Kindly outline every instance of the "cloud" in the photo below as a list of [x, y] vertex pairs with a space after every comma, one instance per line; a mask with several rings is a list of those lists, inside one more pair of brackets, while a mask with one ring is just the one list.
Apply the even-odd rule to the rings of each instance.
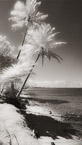
[[82, 86], [82, 82], [78, 82], [74, 81], [76, 82], [66, 81], [56, 81], [52, 82], [48, 81], [41, 81], [43, 82], [37, 81], [29, 80], [28, 84], [30, 85], [28, 86], [35, 87], [39, 87], [52, 88], [56, 88], [54, 87], [59, 88], [81, 88]]

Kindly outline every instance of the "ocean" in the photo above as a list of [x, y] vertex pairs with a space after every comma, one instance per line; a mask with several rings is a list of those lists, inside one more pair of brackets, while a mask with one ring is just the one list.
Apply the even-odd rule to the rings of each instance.
[[27, 90], [26, 89], [25, 94], [28, 94], [32, 100], [39, 101], [41, 103], [43, 104], [41, 105], [46, 105], [50, 107], [51, 107], [52, 110], [55, 110], [61, 113], [62, 114], [71, 114], [75, 113], [77, 115], [82, 115], [82, 88], [31, 88]]
[[55, 116], [55, 119], [61, 118], [61, 121], [65, 122], [63, 123], [68, 123], [71, 128], [73, 127], [76, 132], [77, 135], [79, 131], [79, 135], [78, 136], [82, 137], [82, 88], [31, 88], [27, 90], [26, 89], [25, 94], [27, 94], [29, 101], [33, 102], [30, 104], [33, 105], [34, 105], [47, 108], [49, 111], [50, 109], [50, 113]]
[[78, 100], [82, 102], [82, 88], [31, 88], [27, 90], [26, 89], [25, 93], [30, 95], [31, 97], [43, 99], [53, 99], [54, 101], [55, 98], [60, 99], [67, 100], [68, 98], [69, 101], [74, 100]]

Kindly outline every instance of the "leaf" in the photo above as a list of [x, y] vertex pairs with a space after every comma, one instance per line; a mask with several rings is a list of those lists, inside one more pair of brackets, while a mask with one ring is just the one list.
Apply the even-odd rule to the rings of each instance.
[[47, 51], [46, 52], [43, 48], [42, 51], [40, 54], [42, 57], [42, 66], [44, 62], [44, 56], [47, 56], [48, 59], [51, 60], [51, 58], [55, 58], [60, 64], [62, 60], [63, 60], [60, 56], [55, 53], [49, 50]]
[[21, 28], [24, 26], [29, 26], [29, 24], [34, 24], [34, 22], [36, 23], [40, 23], [38, 22], [42, 21], [48, 17], [48, 15], [44, 15], [44, 14], [38, 11], [38, 7], [40, 6], [41, 2], [37, 2], [37, 0], [26, 0], [26, 3], [19, 1], [16, 2], [14, 6], [14, 8], [10, 13], [11, 17], [10, 15], [9, 21], [10, 20], [14, 22], [14, 24], [12, 24], [12, 29]]
[[56, 59], [60, 64], [62, 59], [63, 60], [60, 56], [53, 52], [49, 50], [48, 49], [48, 54], [52, 57]]

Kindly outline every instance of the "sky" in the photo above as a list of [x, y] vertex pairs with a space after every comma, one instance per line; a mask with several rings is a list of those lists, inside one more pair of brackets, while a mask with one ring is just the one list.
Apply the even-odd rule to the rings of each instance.
[[[64, 59], [63, 60], [60, 65], [55, 59], [53, 59], [50, 61], [47, 59], [45, 60], [44, 65], [43, 67], [41, 63], [41, 58], [38, 62], [34, 70], [34, 71], [36, 74], [32, 76], [32, 79], [39, 81], [48, 81], [54, 83], [52, 82], [59, 81], [69, 81], [76, 82], [74, 81], [81, 82], [82, 82], [82, 0], [41, 0], [42, 4], [39, 9], [41, 11], [49, 15], [49, 16], [45, 22], [51, 24], [51, 26], [56, 28], [56, 32], [61, 32], [57, 35], [56, 36], [56, 40], [58, 41], [62, 41], [67, 42], [67, 44], [60, 46], [59, 46], [53, 51], [62, 57]], [[6, 35], [8, 39], [11, 43], [17, 47], [21, 44], [23, 38], [24, 28], [20, 30], [14, 31], [11, 30], [11, 24], [13, 24], [9, 21], [8, 20], [10, 12], [13, 8], [14, 4], [15, 4], [16, 0], [0, 0], [0, 34], [2, 34]]]

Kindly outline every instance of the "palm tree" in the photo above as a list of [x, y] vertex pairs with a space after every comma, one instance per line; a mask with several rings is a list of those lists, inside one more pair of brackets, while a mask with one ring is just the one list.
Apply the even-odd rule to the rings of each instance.
[[[26, 28], [22, 43], [22, 47], [23, 46], [27, 32], [28, 28], [29, 30], [30, 25], [36, 25], [37, 23], [41, 23], [41, 21], [43, 21], [47, 16], [48, 18], [48, 15], [44, 15], [44, 14], [38, 11], [38, 8], [41, 4], [41, 2], [37, 2], [37, 0], [26, 0], [26, 3], [19, 1], [18, 0], [14, 6], [14, 10], [12, 10], [10, 14], [11, 14], [11, 17], [8, 19], [11, 20], [15, 23], [13, 24], [12, 25], [12, 29], [14, 29], [21, 28], [25, 26]], [[17, 56], [17, 60], [19, 58], [21, 50], [20, 49]]]
[[[27, 81], [32, 73], [33, 69], [35, 66], [40, 56], [42, 57], [42, 65], [44, 62], [44, 58], [47, 57], [50, 61], [52, 57], [53, 58], [54, 58], [59, 62], [63, 59], [51, 50], [57, 47], [56, 46], [61, 44], [65, 42], [56, 42], [55, 37], [57, 33], [54, 32], [55, 28], [51, 28], [50, 24], [42, 23], [40, 22], [45, 19], [48, 15], [44, 15], [44, 14], [38, 11], [38, 7], [41, 3], [42, 2], [37, 2], [37, 0], [26, 0], [26, 3], [20, 2], [21, 1], [16, 2], [15, 7], [14, 5], [14, 10], [11, 11], [11, 17], [8, 19], [11, 20], [15, 23], [11, 25], [13, 29], [25, 27], [23, 26], [27, 27], [26, 28], [23, 40], [22, 45], [19, 50], [17, 57], [18, 60], [17, 63], [8, 68], [5, 69], [2, 74], [3, 74], [0, 81], [4, 83], [2, 84], [8, 84], [6, 83], [11, 82], [11, 87], [12, 85], [12, 81], [14, 82], [18, 81], [17, 82], [21, 80], [21, 77], [26, 77], [21, 88], [16, 96], [17, 97], [19, 97]], [[20, 54], [21, 51], [21, 56]], [[35, 58], [36, 56], [36, 60]]]
[[[14, 6], [14, 10], [12, 10], [10, 14], [11, 14], [11, 17], [8, 19], [11, 20], [15, 23], [13, 24], [12, 25], [12, 29], [21, 28], [25, 26], [26, 27], [25, 32], [22, 43], [22, 47], [24, 45], [25, 39], [27, 32], [29, 26], [32, 25], [36, 24], [37, 23], [41, 23], [39, 22], [43, 20], [49, 15], [42, 15], [44, 14], [40, 12], [39, 13], [38, 8], [41, 3], [42, 2], [37, 2], [37, 0], [26, 0], [26, 3], [19, 1], [16, 2]], [[19, 58], [21, 51], [21, 49], [20, 49], [17, 55], [17, 59]]]
[[[30, 71], [25, 80], [18, 94], [17, 93], [17, 97], [19, 97], [24, 87], [32, 72], [34, 67], [40, 56], [42, 56], [42, 65], [44, 61], [44, 58], [45, 56], [48, 57], [49, 61], [52, 57], [54, 58], [59, 62], [63, 59], [49, 49], [56, 48], [57, 45], [64, 43], [65, 42], [57, 42], [55, 41], [55, 37], [56, 33], [52, 32], [56, 29], [55, 28], [51, 28], [50, 24], [42, 23], [44, 24], [38, 25], [37, 23], [37, 26], [31, 26], [28, 31], [26, 38], [26, 43], [28, 43], [30, 45], [36, 46], [35, 49], [34, 54], [35, 56], [37, 53], [37, 57], [35, 61], [35, 62], [30, 70]], [[23, 49], [22, 50], [23, 52]]]

